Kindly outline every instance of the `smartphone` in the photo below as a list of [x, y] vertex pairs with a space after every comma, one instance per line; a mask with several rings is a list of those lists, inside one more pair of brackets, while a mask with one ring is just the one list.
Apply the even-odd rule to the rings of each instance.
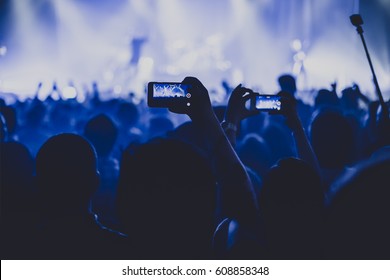
[[281, 98], [281, 96], [275, 95], [257, 95], [255, 100], [255, 104], [254, 104], [256, 109], [262, 111], [274, 111], [276, 112], [281, 111], [282, 107]]
[[191, 95], [190, 91], [190, 85], [174, 82], [148, 82], [148, 107], [169, 107], [173, 106], [177, 104], [184, 103], [190, 106]]

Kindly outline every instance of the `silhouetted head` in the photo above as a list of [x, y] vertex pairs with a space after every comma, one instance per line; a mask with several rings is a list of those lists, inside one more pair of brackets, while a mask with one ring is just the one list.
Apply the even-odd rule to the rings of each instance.
[[163, 135], [174, 128], [174, 125], [171, 120], [166, 117], [158, 116], [160, 117], [155, 117], [149, 120], [149, 136], [150, 138]]
[[296, 91], [296, 84], [295, 79], [292, 75], [286, 74], [285, 75], [281, 75], [278, 79], [278, 82], [280, 86], [281, 91], [285, 91], [289, 93], [294, 96]]
[[85, 126], [84, 131], [84, 135], [94, 146], [99, 157], [104, 157], [109, 155], [112, 150], [117, 138], [118, 133], [116, 125], [113, 122], [107, 115], [101, 114], [96, 116], [89, 120]]
[[262, 176], [266, 173], [271, 166], [272, 162], [271, 152], [269, 147], [265, 142], [265, 140], [256, 134], [252, 133], [246, 136], [243, 140], [241, 145], [239, 146], [238, 153], [241, 159], [245, 165], [249, 167], [259, 175]]
[[351, 87], [348, 87], [342, 90], [342, 95], [341, 100], [342, 104], [345, 109], [354, 110], [358, 109], [359, 105], [358, 100], [359, 102], [359, 96], [355, 88]]
[[343, 116], [340, 112], [331, 110], [317, 112], [310, 126], [310, 133], [311, 143], [319, 161], [321, 167], [326, 168], [342, 168], [352, 160], [352, 156], [356, 148], [354, 130], [351, 124], [346, 117]]
[[243, 136], [249, 133], [255, 133], [259, 134], [264, 124], [265, 120], [268, 116], [265, 114], [258, 114], [256, 115], [245, 119], [241, 121], [240, 132], [241, 135], [238, 135], [238, 137]]
[[167, 137], [171, 139], [175, 139], [192, 145], [204, 153], [205, 155], [208, 148], [208, 143], [205, 137], [197, 127], [191, 122], [185, 122], [177, 127], [173, 130], [167, 133]]
[[293, 139], [290, 132], [287, 127], [280, 124], [275, 121], [270, 121], [272, 122], [267, 122], [265, 126], [263, 127], [261, 135], [270, 149], [272, 158], [271, 160], [271, 164], [275, 164], [278, 160], [282, 158], [291, 156], [294, 154], [293, 147]]
[[320, 249], [323, 218], [324, 196], [322, 189], [319, 175], [305, 162], [301, 160], [293, 158], [289, 158], [278, 161], [278, 164], [271, 169], [264, 179], [260, 197], [260, 206], [264, 217], [267, 239], [274, 258], [318, 258], [321, 252]]
[[148, 257], [154, 256], [177, 257], [183, 256], [196, 258], [205, 257], [211, 245], [211, 240], [214, 228], [215, 186], [215, 180], [207, 161], [191, 146], [180, 141], [156, 139], [124, 153], [122, 158], [118, 191], [118, 203], [121, 220], [125, 226], [125, 230], [142, 251], [149, 252]]
[[[261, 203], [264, 209], [275, 211], [279, 211], [279, 209], [291, 207], [304, 211], [306, 207], [318, 207], [323, 205], [323, 200], [324, 198], [319, 176], [305, 161], [294, 158], [286, 158], [281, 160], [274, 166], [270, 170], [265, 176], [261, 196]], [[280, 213], [286, 216], [293, 214], [291, 213]]]
[[25, 258], [32, 259], [35, 252], [33, 254], [32, 246], [35, 240], [31, 238], [34, 232], [38, 218], [36, 193], [33, 182], [33, 169], [34, 165], [32, 156], [23, 144], [16, 142], [0, 142], [0, 191], [1, 241], [1, 252], [2, 258], [7, 258], [16, 259]]
[[34, 191], [33, 188], [33, 172], [34, 166], [33, 159], [29, 151], [23, 144], [16, 142], [8, 142], [4, 143], [0, 143], [0, 171], [1, 177], [0, 181], [1, 191], [1, 201], [2, 215], [18, 212], [22, 212], [29, 210], [29, 206], [36, 202], [32, 195]]
[[380, 150], [380, 154], [355, 167], [354, 173], [345, 174], [336, 182], [332, 185], [328, 213], [328, 231], [327, 258], [336, 259], [390, 259], [390, 229], [389, 224], [390, 202], [389, 204], [390, 190], [389, 186], [390, 178], [390, 174], [389, 170], [390, 162], [390, 158], [389, 147]]
[[316, 108], [323, 107], [338, 107], [340, 102], [340, 101], [336, 93], [328, 90], [326, 89], [320, 89], [317, 94], [317, 95], [315, 99], [315, 106]]
[[132, 103], [121, 103], [118, 108], [116, 114], [116, 116], [121, 125], [127, 126], [131, 127], [136, 125], [139, 119], [139, 112], [136, 106]]
[[89, 200], [99, 185], [99, 177], [97, 170], [96, 154], [92, 146], [87, 140], [80, 136], [66, 133], [57, 135], [52, 137], [43, 144], [38, 153], [36, 159], [36, 172], [38, 187], [44, 199], [44, 203], [55, 209], [64, 209], [85, 208], [89, 207]]

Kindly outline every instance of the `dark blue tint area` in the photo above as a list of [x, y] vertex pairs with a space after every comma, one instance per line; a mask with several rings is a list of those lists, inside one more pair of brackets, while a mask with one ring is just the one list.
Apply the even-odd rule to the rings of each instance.
[[[271, 1], [186, 1], [76, 0], [71, 1], [33, 0], [0, 0], [0, 215], [1, 221], [0, 254], [2, 259], [346, 259], [390, 259], [390, 119], [390, 2], [385, 0]], [[376, 78], [376, 83], [359, 33], [364, 30], [364, 38]], [[361, 14], [364, 23], [351, 24], [349, 17], [353, 14]]]

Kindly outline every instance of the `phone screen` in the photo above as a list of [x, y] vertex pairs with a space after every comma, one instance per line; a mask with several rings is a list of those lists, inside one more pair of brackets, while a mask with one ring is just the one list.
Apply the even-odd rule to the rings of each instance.
[[259, 110], [270, 111], [274, 110], [279, 111], [281, 110], [281, 102], [280, 98], [282, 97], [275, 95], [259, 95], [256, 97], [255, 108]]
[[150, 82], [148, 85], [148, 105], [151, 107], [169, 107], [184, 101], [189, 102], [191, 97], [191, 93], [189, 93], [190, 85], [180, 83], [170, 82]]
[[188, 93], [188, 85], [177, 83], [154, 83], [153, 86], [153, 98], [172, 98], [185, 97]]

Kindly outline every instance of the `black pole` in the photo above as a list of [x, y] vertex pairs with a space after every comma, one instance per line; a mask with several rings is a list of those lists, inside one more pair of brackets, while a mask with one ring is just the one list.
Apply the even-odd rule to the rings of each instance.
[[379, 101], [383, 108], [386, 106], [384, 101], [383, 96], [380, 89], [376, 76], [373, 66], [368, 49], [363, 35], [363, 30], [361, 26], [358, 26], [356, 29], [362, 41], [364, 48], [369, 64], [373, 77], [373, 79], [376, 90], [377, 96], [378, 94]]
[[363, 20], [359, 14], [355, 14], [350, 16], [351, 23], [355, 26], [356, 26], [357, 33], [360, 35], [364, 48], [369, 64], [373, 77], [373, 79], [377, 94], [382, 108], [382, 112], [385, 114], [387, 119], [388, 117], [388, 109], [386, 105], [382, 94], [379, 86], [373, 66], [369, 53], [363, 34], [363, 29], [361, 25], [363, 24]]

